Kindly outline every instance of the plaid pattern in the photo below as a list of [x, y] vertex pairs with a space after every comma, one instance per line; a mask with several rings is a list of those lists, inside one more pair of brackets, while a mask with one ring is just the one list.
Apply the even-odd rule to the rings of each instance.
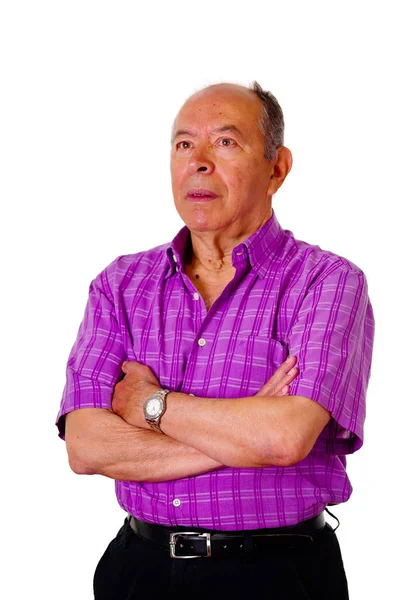
[[290, 467], [247, 468], [227, 468], [175, 481], [157, 483], [116, 480], [117, 499], [122, 508], [142, 520], [168, 525], [190, 525], [222, 530], [288, 526], [310, 518], [322, 511], [326, 505], [347, 501], [352, 490], [346, 471], [346, 456], [362, 446], [366, 390], [370, 374], [374, 328], [374, 320], [364, 274], [357, 266], [344, 258], [294, 238], [292, 231], [282, 230], [273, 211], [271, 218], [257, 231], [233, 250], [232, 259], [236, 274], [209, 311], [182, 268], [190, 232], [185, 226], [171, 242], [137, 254], [119, 257], [92, 282], [85, 314], [67, 364], [67, 380], [57, 420], [60, 437], [64, 438], [64, 415], [71, 410], [88, 407], [110, 408], [114, 384], [122, 377], [121, 364], [124, 360], [136, 360], [151, 367], [162, 387], [213, 399], [254, 396], [289, 354], [297, 356], [300, 374], [291, 385], [290, 394], [309, 397], [331, 411], [332, 417], [307, 458]]

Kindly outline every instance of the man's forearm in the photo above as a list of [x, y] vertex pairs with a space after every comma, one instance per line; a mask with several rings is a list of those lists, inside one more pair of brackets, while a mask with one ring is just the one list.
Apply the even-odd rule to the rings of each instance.
[[224, 466], [196, 449], [165, 435], [132, 426], [110, 411], [99, 409], [83, 409], [67, 414], [66, 438], [71, 468], [76, 472], [84, 474], [99, 474], [119, 480], [159, 482], [178, 479], [207, 472]]
[[[275, 449], [278, 445], [276, 441], [278, 431], [268, 419], [265, 409], [266, 403], [271, 404], [275, 400], [280, 403], [287, 402], [287, 398], [248, 397], [244, 398], [210, 398], [192, 397], [182, 393], [170, 392], [167, 397], [167, 409], [161, 420], [161, 429], [169, 436], [184, 443], [190, 442], [200, 452], [206, 451], [216, 460], [230, 467], [249, 468], [265, 467], [272, 464], [279, 465], [283, 457], [277, 455]], [[263, 460], [266, 455], [271, 459], [267, 462]], [[269, 435], [264, 434], [269, 429]]]
[[167, 409], [161, 420], [161, 427], [166, 434], [184, 443], [190, 443], [200, 452], [206, 452], [217, 461], [231, 467], [244, 467], [287, 466], [303, 459], [311, 450], [318, 436], [331, 417], [329, 412], [312, 400], [301, 396], [268, 397], [258, 396], [231, 399], [195, 398], [183, 393], [170, 392], [167, 397]]

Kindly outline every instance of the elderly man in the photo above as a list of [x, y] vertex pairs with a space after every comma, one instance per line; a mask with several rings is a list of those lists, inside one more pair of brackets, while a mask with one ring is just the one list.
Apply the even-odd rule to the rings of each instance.
[[291, 232], [281, 228], [272, 207], [272, 198], [291, 169], [291, 151], [283, 145], [283, 114], [275, 97], [255, 83], [251, 89], [231, 84], [213, 85], [193, 95], [183, 106], [174, 122], [171, 156], [172, 187], [176, 209], [186, 225], [171, 242], [134, 255], [119, 257], [92, 282], [86, 312], [68, 362], [67, 382], [57, 421], [61, 437], [65, 438], [71, 467], [75, 473], [103, 475], [115, 479], [117, 500], [129, 515], [97, 565], [93, 588], [97, 600], [179, 595], [183, 591], [189, 598], [242, 597], [245, 592], [275, 599], [347, 599], [347, 580], [336, 535], [324, 518], [325, 507], [347, 501], [352, 490], [346, 471], [346, 456], [362, 446], [366, 390], [370, 372], [374, 322], [364, 274], [351, 261], [296, 239]]

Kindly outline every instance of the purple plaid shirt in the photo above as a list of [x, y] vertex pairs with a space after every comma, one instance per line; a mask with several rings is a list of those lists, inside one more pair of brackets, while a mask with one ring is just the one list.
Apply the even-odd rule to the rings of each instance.
[[94, 407], [110, 409], [114, 385], [122, 377], [121, 364], [124, 360], [136, 360], [150, 367], [164, 388], [201, 397], [220, 398], [246, 397], [256, 394], [289, 353], [298, 357], [299, 375], [291, 385], [290, 393], [310, 398], [329, 410], [332, 416], [307, 458], [290, 467], [226, 468], [169, 482], [116, 481], [116, 496], [122, 508], [142, 520], [167, 525], [182, 525], [224, 530], [233, 530], [288, 526], [315, 516], [328, 505], [346, 501], [353, 491], [346, 472], [346, 456], [362, 446], [366, 391], [371, 368], [374, 322], [365, 276], [359, 268], [346, 259], [294, 238], [292, 232], [281, 229], [274, 212], [271, 218], [257, 231], [233, 250], [232, 259], [236, 274], [209, 311], [183, 268], [190, 232], [185, 226], [170, 243], [132, 255], [119, 257], [92, 282], [84, 318], [68, 361], [67, 380], [57, 421], [60, 435], [64, 439], [64, 415], [74, 409]]

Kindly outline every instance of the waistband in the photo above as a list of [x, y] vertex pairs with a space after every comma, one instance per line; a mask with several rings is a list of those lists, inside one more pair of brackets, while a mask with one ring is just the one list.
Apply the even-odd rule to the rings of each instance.
[[277, 528], [269, 528], [249, 530], [228, 531], [218, 530], [210, 530], [188, 526], [182, 526], [170, 527], [142, 521], [131, 515], [128, 516], [129, 525], [136, 534], [143, 539], [169, 552], [172, 558], [196, 558], [218, 556], [239, 556], [250, 553], [258, 553], [277, 546], [291, 547], [312, 543], [316, 534], [325, 527], [325, 518], [323, 512], [313, 518], [293, 526]]

